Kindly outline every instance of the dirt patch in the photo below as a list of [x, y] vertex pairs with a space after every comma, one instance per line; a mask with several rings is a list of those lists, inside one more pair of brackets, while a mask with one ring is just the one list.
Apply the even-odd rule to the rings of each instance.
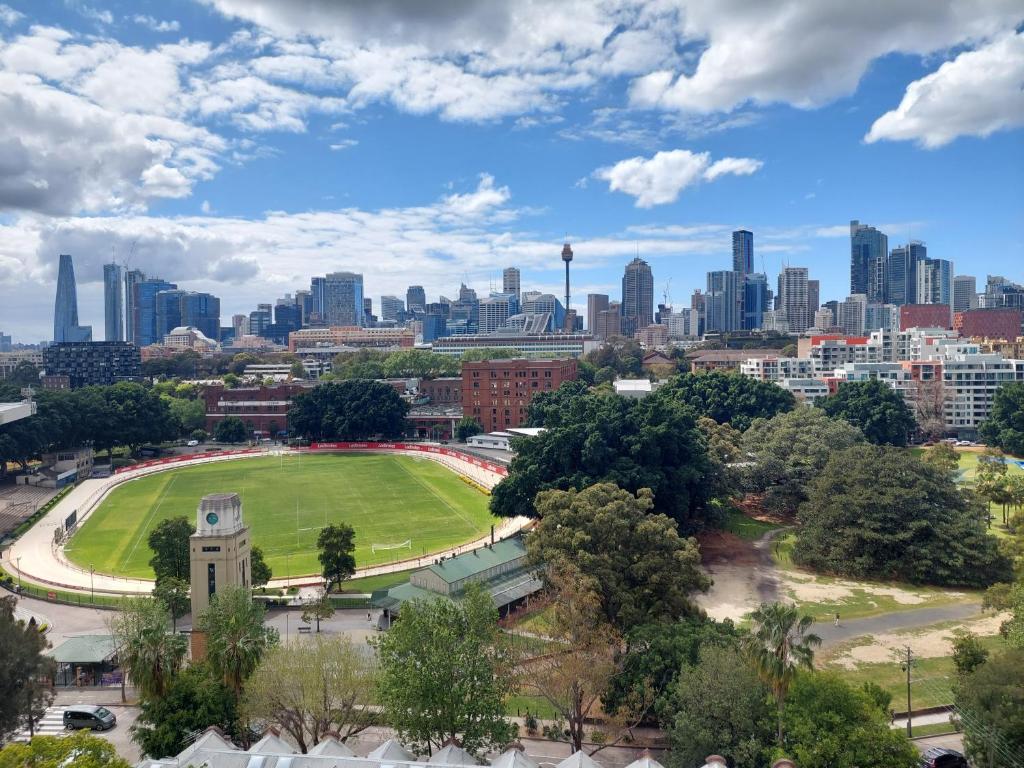
[[[895, 657], [895, 650], [909, 644], [918, 658], [937, 658], [951, 655], [954, 628], [942, 626], [942, 628], [885, 633], [874, 636], [871, 642], [855, 646], [846, 650], [843, 654], [834, 659], [833, 663], [848, 669], [855, 669], [859, 664], [891, 662]], [[975, 621], [965, 622], [960, 628], [980, 636], [998, 635], [999, 627], [1009, 614], [983, 617]]]
[[[796, 601], [813, 603], [830, 602], [840, 602], [855, 595], [855, 590], [868, 595], [886, 597], [901, 605], [921, 605], [934, 599], [933, 595], [898, 587], [878, 585], [862, 582], [839, 580], [822, 581], [810, 574], [787, 573], [784, 577], [784, 586]], [[964, 593], [956, 592], [943, 593], [944, 598], [954, 598], [965, 597]]]
[[761, 559], [752, 542], [746, 540], [730, 532], [714, 530], [700, 532], [696, 537], [700, 546], [702, 561], [704, 565], [728, 564], [732, 566], [748, 566], [760, 564]]

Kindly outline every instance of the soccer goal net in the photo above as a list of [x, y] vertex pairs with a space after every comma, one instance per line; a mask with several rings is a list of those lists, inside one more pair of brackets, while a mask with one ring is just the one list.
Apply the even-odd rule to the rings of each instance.
[[404, 548], [411, 549], [411, 539], [410, 539], [400, 543], [386, 544], [374, 543], [376, 544], [371, 544], [371, 551], [374, 555], [378, 551], [394, 550]]

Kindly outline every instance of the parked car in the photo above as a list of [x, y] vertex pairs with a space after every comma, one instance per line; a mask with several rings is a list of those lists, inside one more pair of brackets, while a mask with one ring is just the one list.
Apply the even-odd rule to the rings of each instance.
[[193, 439], [194, 440], [189, 440], [187, 444], [188, 447], [195, 447], [199, 445], [201, 443], [197, 440]]
[[922, 754], [920, 764], [921, 768], [969, 768], [969, 764], [963, 754], [951, 749], [940, 747], [930, 747]]
[[63, 715], [63, 722], [66, 729], [80, 729], [85, 728], [93, 730], [107, 730], [113, 728], [116, 724], [116, 716], [109, 710], [101, 706], [80, 704], [66, 710]]

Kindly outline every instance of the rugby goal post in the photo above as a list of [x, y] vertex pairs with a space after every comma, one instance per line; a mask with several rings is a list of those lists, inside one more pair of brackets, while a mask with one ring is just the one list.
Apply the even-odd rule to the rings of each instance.
[[391, 544], [381, 544], [379, 543], [371, 544], [371, 551], [374, 555], [378, 550], [382, 551], [393, 550], [404, 548], [411, 549], [411, 538], [403, 542]]

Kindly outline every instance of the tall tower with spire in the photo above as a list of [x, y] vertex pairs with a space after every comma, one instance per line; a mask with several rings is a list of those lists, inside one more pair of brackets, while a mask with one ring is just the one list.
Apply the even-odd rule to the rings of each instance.
[[562, 248], [561, 257], [565, 264], [565, 308], [568, 313], [570, 306], [570, 289], [569, 266], [573, 258], [573, 252], [571, 248], [570, 243], [566, 242]]
[[53, 339], [55, 343], [91, 341], [91, 326], [80, 326], [78, 318], [77, 290], [72, 257], [62, 253], [59, 257], [59, 262], [56, 297], [54, 308], [54, 326]]

